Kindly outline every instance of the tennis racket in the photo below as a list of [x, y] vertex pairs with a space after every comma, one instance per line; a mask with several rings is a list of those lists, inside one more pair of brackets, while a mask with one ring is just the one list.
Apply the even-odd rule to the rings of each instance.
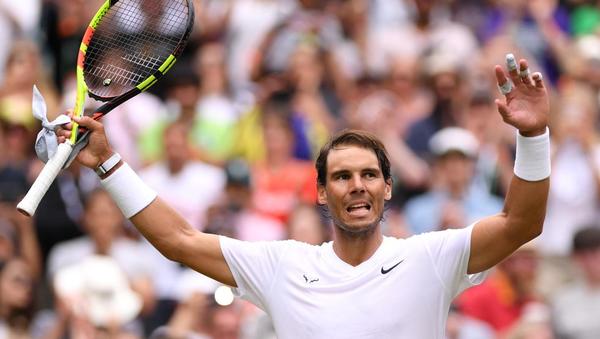
[[[83, 37], [79, 51], [76, 70], [77, 92], [73, 115], [82, 117], [84, 104], [87, 96], [105, 103], [90, 115], [97, 120], [124, 102], [154, 85], [172, 66], [185, 47], [193, 26], [194, 16], [192, 0], [106, 0], [91, 21]], [[54, 156], [48, 161], [23, 199], [16, 207], [20, 212], [29, 216], [33, 215], [39, 203], [73, 151], [74, 144], [84, 142], [90, 132], [73, 123], [71, 138], [59, 146]]]

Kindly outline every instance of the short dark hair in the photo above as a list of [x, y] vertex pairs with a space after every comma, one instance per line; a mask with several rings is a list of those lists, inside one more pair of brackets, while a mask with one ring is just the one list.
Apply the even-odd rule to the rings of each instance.
[[327, 179], [327, 159], [331, 150], [342, 145], [350, 145], [372, 150], [375, 154], [378, 160], [379, 166], [386, 182], [392, 180], [391, 175], [390, 163], [388, 155], [384, 145], [376, 136], [366, 131], [350, 129], [345, 129], [332, 136], [332, 137], [321, 149], [317, 158], [315, 165], [317, 172], [317, 184], [320, 186], [325, 186]]
[[572, 250], [574, 253], [578, 253], [591, 250], [600, 249], [600, 226], [588, 226], [576, 232], [573, 239], [573, 246]]

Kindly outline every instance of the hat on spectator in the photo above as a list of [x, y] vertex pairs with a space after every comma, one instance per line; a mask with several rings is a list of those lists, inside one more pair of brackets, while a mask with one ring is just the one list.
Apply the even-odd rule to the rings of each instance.
[[575, 44], [575, 49], [578, 54], [586, 60], [595, 61], [597, 62], [600, 61], [600, 38], [594, 35], [587, 35], [576, 39]]
[[247, 163], [241, 159], [237, 158], [231, 160], [227, 162], [225, 166], [226, 180], [229, 185], [249, 186], [251, 179], [250, 169]]
[[437, 51], [425, 57], [423, 64], [423, 68], [426, 76], [433, 77], [440, 74], [449, 73], [455, 73], [457, 74], [463, 71], [461, 65], [452, 54], [444, 52]]
[[114, 259], [106, 256], [96, 255], [84, 259], [80, 263], [66, 267], [58, 271], [54, 280], [54, 286], [58, 295], [65, 299], [77, 314], [87, 317], [94, 326], [102, 327], [112, 324], [124, 325], [135, 319], [141, 310], [142, 304], [141, 298], [131, 290], [127, 278]]
[[470, 158], [475, 158], [478, 153], [479, 143], [472, 133], [462, 128], [454, 127], [447, 127], [435, 133], [429, 141], [429, 147], [431, 152], [436, 156], [442, 156], [450, 152], [458, 152]]

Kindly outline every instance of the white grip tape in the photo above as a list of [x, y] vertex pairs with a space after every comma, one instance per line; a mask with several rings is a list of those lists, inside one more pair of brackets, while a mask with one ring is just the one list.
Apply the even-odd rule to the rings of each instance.
[[544, 134], [532, 137], [524, 137], [517, 130], [516, 155], [514, 169], [515, 175], [524, 180], [529, 181], [538, 181], [543, 180], [549, 177], [551, 173], [550, 144], [549, 129], [547, 128]]
[[41, 200], [56, 177], [57, 177], [72, 151], [73, 147], [69, 141], [68, 141], [59, 145], [54, 156], [50, 158], [23, 199], [17, 204], [17, 209], [21, 212], [31, 217], [35, 212]]
[[125, 163], [105, 179], [101, 180], [102, 185], [110, 195], [122, 212], [125, 217], [129, 219], [150, 204], [157, 196], [156, 192], [145, 184], [127, 163]]

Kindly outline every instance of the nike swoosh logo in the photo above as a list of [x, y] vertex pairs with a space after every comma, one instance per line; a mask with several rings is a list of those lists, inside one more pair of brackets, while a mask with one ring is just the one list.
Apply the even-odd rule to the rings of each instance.
[[394, 265], [387, 269], [384, 269], [384, 267], [381, 268], [381, 272], [382, 274], [386, 274], [388, 273], [403, 262], [404, 260], [404, 259], [400, 261]]

